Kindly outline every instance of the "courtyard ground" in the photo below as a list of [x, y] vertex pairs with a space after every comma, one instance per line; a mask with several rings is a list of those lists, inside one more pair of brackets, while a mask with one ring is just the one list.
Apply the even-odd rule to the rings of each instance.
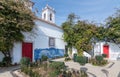
[[[65, 65], [69, 68], [67, 69], [73, 69], [80, 70], [81, 69], [86, 71], [89, 77], [120, 77], [120, 61], [110, 61], [108, 65], [104, 66], [94, 66], [90, 64], [89, 63], [83, 66], [82, 67], [79, 63], [71, 61], [67, 61], [66, 63], [65, 61]], [[13, 70], [19, 69], [19, 66], [14, 66], [10, 67], [6, 67], [2, 68], [0, 66], [0, 77], [14, 77], [12, 73], [13, 71], [16, 72]], [[54, 61], [59, 61], [63, 62], [64, 60], [64, 58], [62, 58], [53, 60]]]
[[[105, 66], [94, 66], [88, 63], [86, 65], [82, 66], [78, 63], [76, 62], [71, 61], [67, 61], [66, 63], [65, 61], [65, 65], [72, 69], [74, 69], [78, 70], [82, 69], [86, 71], [89, 77], [120, 77], [120, 61], [110, 61], [108, 62], [110, 63]], [[62, 59], [56, 59], [53, 61], [64, 61], [64, 58], [60, 58]]]
[[19, 66], [14, 66], [10, 67], [0, 67], [0, 77], [14, 77], [12, 73], [13, 71], [20, 68]]

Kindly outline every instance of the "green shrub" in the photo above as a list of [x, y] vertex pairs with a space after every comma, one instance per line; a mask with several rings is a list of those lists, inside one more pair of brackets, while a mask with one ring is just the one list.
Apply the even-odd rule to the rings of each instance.
[[21, 69], [22, 73], [23, 72], [27, 75], [29, 75], [29, 77], [43, 77], [37, 72], [33, 72], [31, 67], [26, 67], [22, 66]]
[[53, 71], [49, 73], [49, 77], [57, 77], [59, 75], [54, 71]]
[[66, 61], [68, 61], [72, 59], [70, 57], [66, 57], [65, 60]]
[[67, 72], [65, 71], [63, 71], [63, 75], [61, 76], [66, 77], [67, 77]]
[[91, 58], [90, 60], [90, 64], [91, 63], [94, 65], [96, 65], [96, 59], [95, 58]]
[[41, 60], [42, 61], [47, 61], [48, 57], [44, 55], [42, 55]]
[[109, 62], [107, 60], [103, 60], [101, 63], [101, 65], [105, 65]]
[[29, 77], [42, 77], [41, 74], [37, 73], [38, 72], [33, 72], [33, 74]]
[[87, 64], [89, 60], [88, 57], [84, 57], [86, 58], [86, 62]]
[[42, 64], [42, 65], [45, 71], [47, 71], [47, 67], [48, 65], [49, 64], [46, 63]]
[[30, 62], [30, 67], [37, 67], [38, 65], [38, 63], [36, 62]]
[[3, 66], [10, 66], [12, 61], [11, 62], [11, 57], [4, 57], [2, 61]]
[[51, 63], [55, 61], [49, 60], [49, 63]]
[[0, 62], [0, 67], [3, 67], [4, 65], [4, 63], [2, 62]]
[[30, 58], [26, 57], [23, 57], [20, 61], [21, 66], [28, 66], [30, 63]]
[[106, 54], [102, 54], [102, 55], [105, 59], [107, 56]]
[[48, 66], [51, 68], [56, 70], [60, 70], [64, 68], [65, 66], [64, 62], [53, 62]]
[[103, 56], [99, 55], [95, 56], [95, 59], [99, 62], [101, 62], [103, 60]]
[[77, 56], [76, 59], [76, 61], [80, 63], [81, 65], [85, 65], [87, 61], [86, 57], [82, 56]]
[[39, 60], [36, 60], [35, 64], [38, 66], [42, 64], [42, 60], [41, 59], [37, 59]]
[[92, 63], [94, 65], [102, 66], [108, 63], [108, 61], [103, 59], [103, 56], [99, 55], [97, 55], [97, 57], [96, 55], [94, 59], [93, 57], [90, 61], [90, 63]]
[[64, 54], [64, 57], [68, 57], [68, 54]]
[[76, 62], [77, 60], [77, 56], [76, 52], [73, 56], [73, 61]]
[[50, 77], [58, 77], [55, 75], [59, 75], [61, 73], [61, 69], [64, 69], [65, 67], [65, 66], [64, 62], [52, 62], [49, 66], [53, 71], [53, 73], [50, 73]]
[[25, 73], [26, 74], [28, 74], [28, 67], [21, 66], [21, 71]]
[[4, 66], [3, 65], [1, 61], [0, 63], [0, 67]]

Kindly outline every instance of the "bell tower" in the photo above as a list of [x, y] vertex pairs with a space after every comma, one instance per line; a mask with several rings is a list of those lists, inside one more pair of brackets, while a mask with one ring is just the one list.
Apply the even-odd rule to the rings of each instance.
[[51, 7], [47, 5], [46, 5], [44, 9], [42, 9], [42, 19], [43, 19], [52, 23], [55, 23], [55, 10]]

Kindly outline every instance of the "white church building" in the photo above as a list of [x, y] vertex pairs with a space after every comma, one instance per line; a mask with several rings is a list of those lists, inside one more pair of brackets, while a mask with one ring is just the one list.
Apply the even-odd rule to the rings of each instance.
[[[25, 35], [24, 42], [18, 42], [14, 43], [14, 46], [11, 53], [12, 59], [12, 63], [19, 63], [22, 57], [28, 57], [32, 60], [30, 61], [35, 61], [41, 58], [42, 55], [45, 55], [49, 57], [50, 58], [54, 58], [60, 56], [58, 57], [63, 57], [65, 53], [65, 47], [66, 43], [64, 41], [62, 35], [63, 37], [63, 32], [62, 28], [56, 25], [55, 22], [55, 10], [51, 7], [47, 5], [46, 6], [43, 10], [42, 8], [42, 13], [41, 18], [37, 18], [34, 20], [35, 24], [35, 26], [32, 31], [33, 32], [26, 32], [24, 33], [23, 31], [24, 37]], [[107, 45], [105, 42], [97, 42], [94, 46], [94, 56], [96, 55], [107, 54], [107, 57], [112, 60], [117, 60], [120, 56], [120, 49], [119, 45], [113, 44], [115, 43], [109, 43], [108, 41]], [[2, 61], [3, 57], [4, 57], [2, 53], [0, 51], [0, 61]], [[75, 53], [77, 53], [77, 50], [73, 49], [72, 56]], [[86, 53], [85, 55], [87, 55]]]
[[[64, 56], [65, 50], [65, 42], [64, 42], [62, 37], [63, 33], [63, 31], [60, 27], [55, 24], [55, 10], [51, 7], [47, 5], [46, 6], [43, 10], [42, 8], [42, 18], [36, 18], [38, 19], [34, 20], [35, 24], [35, 27], [34, 27], [32, 32], [30, 33], [24, 33], [23, 31], [24, 37], [25, 35], [24, 42], [16, 42], [14, 45], [13, 49], [11, 53], [12, 57], [12, 63], [19, 63], [21, 58], [24, 57], [28, 57], [32, 60], [30, 61], [34, 61], [41, 58], [42, 55], [45, 55], [49, 57], [50, 58], [54, 58], [58, 56], [60, 57]], [[0, 57], [3, 57], [2, 53], [0, 53]], [[0, 58], [1, 60], [0, 61], [3, 59], [1, 58]]]

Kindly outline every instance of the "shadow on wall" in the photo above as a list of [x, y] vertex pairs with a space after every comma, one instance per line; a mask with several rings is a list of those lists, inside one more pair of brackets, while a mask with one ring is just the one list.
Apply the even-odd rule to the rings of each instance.
[[34, 52], [34, 59], [37, 60], [41, 58], [42, 56], [43, 55], [47, 56], [49, 58], [62, 57], [64, 56], [64, 49], [60, 49], [52, 48], [47, 48], [45, 49], [35, 49]]

